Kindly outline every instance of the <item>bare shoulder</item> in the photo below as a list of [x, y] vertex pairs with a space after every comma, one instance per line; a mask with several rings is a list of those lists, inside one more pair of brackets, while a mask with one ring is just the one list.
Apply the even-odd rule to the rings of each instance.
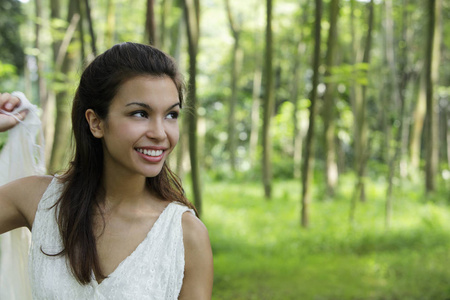
[[24, 177], [15, 181], [21, 182], [25, 182], [36, 187], [48, 187], [48, 186], [54, 177], [50, 175], [35, 175], [33, 176]]
[[[33, 224], [35, 214], [40, 200], [53, 178], [52, 176], [30, 176], [24, 178], [18, 179], [0, 187], [0, 200], [9, 210], [10, 215], [8, 217], [22, 216], [23, 220], [17, 223], [18, 225], [27, 227], [31, 229], [31, 225]], [[18, 221], [19, 217], [15, 217]]]
[[189, 212], [185, 212], [182, 217], [183, 236], [186, 242], [193, 243], [198, 243], [207, 240], [209, 245], [209, 236], [208, 231], [206, 227], [201, 220], [191, 213]]
[[40, 199], [51, 182], [54, 176], [43, 175], [45, 176], [31, 176], [18, 179], [6, 185], [7, 189], [14, 191], [18, 197], [24, 197], [28, 200], [36, 200], [35, 197], [39, 201]]
[[183, 281], [183, 285], [178, 299], [187, 300], [187, 299], [206, 300], [211, 299], [213, 280], [213, 256], [207, 228], [197, 217], [187, 211], [182, 217], [183, 235], [185, 250], [185, 275]]

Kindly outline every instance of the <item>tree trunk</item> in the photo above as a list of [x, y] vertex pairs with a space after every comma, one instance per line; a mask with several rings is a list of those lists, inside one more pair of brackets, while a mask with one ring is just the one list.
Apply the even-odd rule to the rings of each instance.
[[439, 128], [439, 132], [440, 136], [441, 146], [439, 151], [442, 162], [448, 165], [446, 169], [449, 169], [450, 165], [449, 149], [450, 143], [448, 139], [450, 135], [448, 128], [450, 125], [449, 113], [450, 109], [450, 103], [442, 101], [440, 107]]
[[146, 17], [145, 36], [145, 40], [149, 43], [147, 44], [153, 45], [157, 47], [159, 46], [157, 39], [156, 32], [155, 18], [154, 7], [154, 0], [147, 0]]
[[161, 12], [160, 19], [159, 34], [158, 38], [159, 42], [159, 45], [160, 49], [165, 49], [165, 35], [167, 34], [166, 29], [166, 22], [167, 14], [169, 13], [171, 1], [167, 0], [163, 0], [160, 2]]
[[[366, 93], [366, 86], [359, 86], [355, 84], [355, 89], [353, 97], [353, 107], [355, 122], [355, 153], [357, 181], [351, 200], [350, 217], [350, 222], [353, 222], [356, 206], [357, 198], [361, 201], [365, 201], [365, 171], [368, 158], [368, 147], [367, 143], [368, 139], [368, 130], [366, 120], [366, 108], [367, 104]], [[369, 16], [368, 19], [368, 30], [364, 48], [363, 63], [369, 64], [370, 60], [370, 53], [372, 42], [372, 35], [374, 19], [374, 7], [373, 0], [368, 3]], [[352, 15], [353, 13], [353, 6], [352, 8]]]
[[180, 18], [178, 18], [177, 22], [172, 31], [171, 36], [171, 44], [169, 48], [170, 48], [170, 52], [173, 57], [179, 61], [179, 59], [181, 56], [181, 52], [182, 44], [184, 37], [183, 33], [182, 32], [185, 22], [184, 20], [185, 18], [183, 14], [181, 14]]
[[261, 70], [259, 67], [259, 59], [257, 58], [254, 60], [256, 61], [253, 79], [252, 98], [251, 121], [251, 128], [249, 144], [249, 155], [251, 162], [252, 167], [256, 166], [255, 165], [256, 152], [258, 141], [258, 137], [260, 114], [259, 110], [260, 106], [260, 97], [262, 74]]
[[44, 63], [41, 57], [42, 53], [45, 53], [41, 43], [41, 30], [43, 18], [42, 15], [42, 0], [35, 0], [36, 19], [35, 36], [35, 46], [38, 50], [38, 54], [36, 59], [37, 61], [37, 65], [38, 85], [40, 106], [43, 108], [46, 107], [47, 101], [47, 90], [46, 81], [44, 77]]
[[399, 70], [400, 80], [398, 88], [398, 95], [400, 99], [402, 107], [401, 110], [401, 125], [399, 159], [399, 169], [401, 178], [405, 178], [407, 176], [410, 169], [408, 165], [409, 164], [408, 155], [408, 147], [410, 131], [410, 127], [412, 107], [412, 102], [409, 97], [406, 96], [412, 77], [412, 73], [409, 69], [408, 66], [413, 64], [410, 53], [410, 49], [412, 45], [411, 38], [411, 24], [409, 24], [410, 14], [408, 9], [405, 9], [410, 5], [409, 0], [403, 0], [402, 5], [403, 10], [402, 17], [402, 39], [404, 43], [404, 47], [400, 47], [399, 51]]
[[[385, 224], [386, 228], [390, 227], [392, 215], [392, 194], [394, 177], [398, 166], [400, 167], [400, 175], [403, 177], [406, 173], [406, 167], [404, 159], [405, 150], [407, 142], [406, 106], [404, 92], [408, 83], [408, 77], [405, 73], [405, 69], [408, 62], [407, 60], [408, 56], [406, 51], [407, 47], [407, 36], [406, 31], [407, 9], [408, 5], [407, 0], [404, 0], [403, 5], [402, 34], [402, 38], [406, 45], [403, 49], [399, 59], [399, 73], [396, 67], [397, 63], [394, 56], [394, 39], [393, 34], [394, 30], [392, 4], [390, 0], [386, 0], [385, 4], [386, 10], [386, 20], [387, 56], [387, 63], [390, 67], [390, 71], [389, 81], [392, 85], [392, 98], [395, 105], [399, 102], [400, 108], [391, 107], [391, 111], [396, 111], [398, 116], [399, 124], [393, 143], [394, 145], [394, 152], [389, 161], [389, 167], [388, 184], [386, 204], [386, 215]], [[397, 81], [397, 74], [401, 74], [401, 80]]]
[[445, 116], [445, 120], [444, 124], [446, 140], [446, 150], [447, 164], [447, 168], [450, 169], [450, 105], [448, 102], [447, 104]]
[[111, 48], [114, 44], [115, 21], [115, 2], [112, 0], [107, 0], [107, 7], [106, 11], [107, 19], [107, 26], [105, 30], [105, 44], [107, 48]]
[[305, 1], [302, 9], [302, 13], [299, 39], [297, 45], [296, 52], [294, 56], [293, 73], [292, 92], [293, 110], [292, 115], [294, 126], [294, 134], [293, 145], [294, 153], [293, 158], [294, 162], [293, 166], [294, 170], [293, 169], [294, 178], [298, 180], [301, 176], [301, 166], [302, 158], [303, 140], [306, 130], [300, 123], [302, 119], [298, 116], [300, 112], [298, 107], [299, 95], [303, 95], [303, 85], [300, 81], [300, 64], [301, 58], [306, 57], [306, 44], [304, 40], [304, 24], [308, 24], [309, 10], [309, 1]]
[[428, 0], [428, 14], [429, 12], [427, 41], [426, 45], [425, 66], [426, 90], [426, 104], [427, 109], [426, 116], [427, 123], [426, 130], [426, 163], [425, 167], [426, 179], [426, 191], [427, 193], [435, 191], [436, 186], [435, 179], [438, 168], [438, 151], [439, 147], [438, 134], [438, 108], [434, 93], [434, 89], [438, 80], [438, 70], [440, 58], [440, 26], [441, 0]]
[[183, 0], [184, 4], [185, 18], [188, 38], [189, 50], [189, 75], [187, 99], [189, 100], [189, 106], [191, 110], [189, 114], [187, 114], [188, 120], [189, 142], [189, 148], [191, 167], [191, 173], [193, 189], [194, 202], [200, 215], [202, 211], [202, 203], [200, 185], [197, 143], [197, 110], [196, 87], [196, 77], [197, 59], [199, 36], [199, 21], [200, 5], [199, 0]]
[[[183, 178], [186, 172], [190, 171], [189, 152], [189, 137], [188, 132], [189, 124], [189, 120], [188, 116], [182, 118], [182, 124], [180, 127], [180, 136], [177, 148], [176, 161], [177, 161], [176, 170], [176, 174], [182, 178]], [[183, 26], [185, 25], [185, 21], [184, 14], [181, 13], [174, 26], [170, 31], [170, 39], [166, 40], [166, 48], [170, 49], [169, 52], [174, 58], [178, 63], [180, 69], [187, 69], [182, 62], [186, 61], [181, 59], [181, 53], [182, 39], [185, 37], [182, 33]], [[184, 9], [182, 3], [180, 3], [182, 8], [178, 7], [176, 8]], [[164, 2], [168, 5], [167, 0]], [[168, 1], [171, 3], [172, 1]]]
[[[335, 138], [336, 134], [335, 129], [335, 105], [334, 101], [335, 93], [335, 83], [331, 82], [327, 82], [326, 89], [324, 96], [323, 118], [324, 122], [324, 139], [326, 158], [326, 179], [327, 193], [329, 197], [333, 197], [338, 178], [338, 172], [336, 160], [336, 153]], [[329, 19], [330, 25], [327, 43], [326, 64], [326, 71], [325, 76], [331, 76], [331, 70], [335, 64], [335, 51], [337, 39], [337, 22], [339, 11], [339, 0], [331, 0], [330, 7], [330, 15]]]
[[[66, 90], [57, 92], [56, 97], [56, 115], [54, 139], [52, 150], [52, 154], [50, 159], [49, 170], [51, 173], [56, 172], [66, 165], [69, 153], [68, 153], [67, 149], [70, 139], [70, 116], [71, 102], [68, 98], [68, 94]], [[61, 83], [70, 84], [68, 77], [71, 72], [75, 71], [75, 64], [77, 60], [77, 51], [67, 52], [67, 50], [79, 19], [79, 15], [76, 11], [76, 5], [75, 0], [71, 0], [69, 3], [69, 8], [68, 19], [70, 23], [65, 37], [59, 49], [55, 67], [55, 73], [60, 73], [64, 75], [66, 79]]]
[[411, 170], [410, 174], [417, 174], [419, 169], [421, 149], [421, 139], [424, 126], [424, 122], [426, 113], [426, 82], [424, 74], [419, 77], [418, 92], [414, 94], [417, 94], [417, 99], [416, 106], [414, 111], [413, 118], [411, 133], [410, 146], [409, 144], [410, 152], [410, 158]]
[[385, 215], [385, 227], [389, 229], [392, 216], [392, 200], [393, 180], [395, 175], [401, 142], [401, 137], [403, 124], [402, 120], [404, 112], [404, 102], [400, 94], [398, 81], [397, 78], [397, 72], [394, 45], [394, 27], [392, 3], [391, 0], [385, 0], [385, 19], [386, 41], [386, 58], [387, 66], [389, 69], [389, 75], [387, 81], [388, 89], [391, 93], [387, 96], [392, 102], [390, 106], [388, 107], [389, 111], [396, 112], [396, 116], [398, 116], [399, 109], [398, 108], [400, 104], [400, 115], [398, 120], [400, 125], [396, 127], [394, 122], [393, 126], [394, 130], [393, 134], [394, 140], [389, 143], [394, 145], [394, 149], [388, 153], [388, 165], [389, 169], [388, 178], [388, 185], [386, 198]]
[[228, 120], [228, 148], [230, 156], [230, 166], [233, 173], [235, 173], [236, 169], [236, 151], [237, 145], [235, 112], [236, 108], [237, 98], [237, 84], [240, 72], [240, 67], [242, 63], [242, 52], [240, 48], [240, 25], [236, 23], [236, 21], [232, 13], [230, 5], [229, 0], [225, 0], [226, 11], [229, 23], [230, 30], [233, 37], [234, 42], [232, 50], [232, 54], [231, 79], [231, 96], [229, 101]]
[[310, 99], [311, 103], [309, 109], [310, 113], [309, 120], [309, 125], [306, 140], [305, 153], [303, 161], [302, 176], [301, 221], [301, 225], [306, 229], [309, 225], [309, 207], [311, 199], [311, 183], [313, 174], [314, 162], [314, 134], [316, 111], [317, 93], [317, 89], [319, 82], [319, 72], [321, 48], [321, 28], [322, 6], [322, 0], [315, 0], [315, 22], [314, 37], [315, 41], [313, 63], [312, 69], [313, 69], [312, 87]]
[[88, 23], [90, 38], [91, 36], [91, 47], [92, 53], [94, 57], [97, 56], [96, 39], [94, 29], [94, 27], [91, 14], [91, 10], [89, 0], [85, 0], [85, 11]]
[[263, 132], [262, 136], [263, 156], [262, 164], [263, 170], [263, 181], [265, 197], [267, 199], [271, 199], [272, 185], [271, 154], [272, 148], [270, 130], [270, 124], [274, 109], [274, 93], [273, 70], [272, 55], [273, 51], [272, 38], [272, 0], [266, 0], [266, 37], [265, 44], [266, 42], [265, 59], [265, 90], [263, 108]]
[[[362, 203], [366, 200], [365, 191], [365, 180], [366, 166], [369, 155], [367, 141], [368, 143], [368, 128], [366, 114], [367, 99], [366, 98], [366, 86], [358, 86], [357, 84], [355, 93], [354, 106], [356, 124], [355, 133], [355, 154], [357, 166], [356, 168], [358, 181], [356, 195]], [[374, 17], [373, 0], [368, 3], [369, 16], [368, 21], [368, 28], [363, 57], [363, 63], [369, 63], [372, 38], [373, 24]]]
[[81, 61], [86, 61], [86, 50], [85, 35], [83, 23], [84, 23], [85, 11], [83, 5], [84, 5], [83, 1], [76, 1], [76, 6], [78, 14], [79, 14], [80, 20], [78, 23], [78, 29], [80, 45], [80, 49]]
[[[55, 115], [55, 91], [52, 89], [48, 89], [47, 100], [44, 104], [43, 102], [41, 120], [42, 120], [44, 136], [45, 144], [45, 155], [46, 167], [48, 171], [51, 157], [53, 145], [55, 122], [54, 113]], [[51, 25], [55, 20], [60, 19], [60, 4], [59, 0], [50, 0], [50, 13]], [[58, 34], [52, 34], [52, 45], [53, 61], [56, 62], [58, 56], [58, 52], [61, 45], [61, 41]], [[56, 70], [54, 72], [56, 75]]]
[[[257, 150], [259, 134], [260, 108], [260, 100], [262, 77], [262, 62], [263, 56], [260, 51], [254, 51], [254, 71], [253, 76], [252, 97], [251, 120], [251, 126], [249, 142], [249, 155], [251, 162], [251, 167], [254, 168], [257, 162], [256, 160], [257, 156], [256, 154]], [[262, 33], [256, 29], [254, 32], [254, 42], [255, 48], [258, 48], [260, 44]], [[257, 2], [254, 8], [255, 17], [254, 15], [255, 20], [259, 20], [260, 6]]]
[[[352, 44], [351, 45], [351, 53], [352, 63], [354, 67], [353, 70], [352, 81], [350, 85], [350, 100], [355, 123], [358, 121], [358, 109], [361, 97], [360, 96], [360, 87], [356, 83], [356, 74], [357, 52], [357, 46], [355, 26], [355, 0], [350, 0], [350, 28]], [[360, 135], [359, 131], [362, 129], [358, 125], [354, 124], [353, 128], [354, 140], [354, 167], [357, 179], [356, 185], [352, 195], [349, 216], [349, 221], [353, 223], [356, 207], [357, 198], [361, 199], [364, 194], [364, 181], [359, 176], [360, 173], [364, 173], [362, 169], [360, 172], [359, 168], [365, 167], [359, 163], [361, 159], [360, 140]]]

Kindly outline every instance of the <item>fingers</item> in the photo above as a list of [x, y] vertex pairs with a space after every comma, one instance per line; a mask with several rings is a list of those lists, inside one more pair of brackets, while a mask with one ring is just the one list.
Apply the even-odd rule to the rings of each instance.
[[[0, 132], [8, 130], [12, 128], [25, 118], [28, 112], [29, 111], [25, 110], [18, 113], [14, 114], [15, 117], [0, 112]], [[0, 109], [1, 109], [7, 112], [10, 112], [20, 105], [21, 102], [19, 98], [8, 93], [0, 93]]]
[[[23, 121], [28, 113], [28, 110], [24, 110], [20, 112], [14, 115], [21, 121]], [[18, 122], [17, 119], [16, 121]]]
[[[17, 119], [12, 116], [7, 115], [5, 114], [1, 114], [0, 112], [0, 132], [3, 132], [8, 130], [12, 128], [20, 122]], [[22, 120], [24, 116], [21, 113], [16, 115], [18, 118]]]
[[0, 93], [0, 108], [6, 111], [10, 112], [20, 105], [20, 103], [21, 103], [19, 98], [8, 93]]

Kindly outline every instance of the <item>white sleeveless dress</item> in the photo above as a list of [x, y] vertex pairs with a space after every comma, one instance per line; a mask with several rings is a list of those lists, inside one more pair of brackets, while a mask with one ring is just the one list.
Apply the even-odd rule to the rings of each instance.
[[176, 202], [170, 203], [161, 214], [144, 240], [135, 250], [132, 254], [122, 261], [112, 274], [98, 284], [94, 277], [90, 284], [80, 285], [73, 276], [64, 256], [49, 256], [42, 253], [52, 254], [59, 253], [62, 249], [62, 244], [57, 224], [55, 218], [55, 208], [49, 209], [57, 200], [61, 192], [62, 185], [54, 178], [39, 203], [32, 230], [32, 243], [30, 251], [29, 268], [33, 299], [45, 300], [58, 299], [65, 300], [72, 299], [76, 300], [87, 299], [131, 299], [135, 300], [144, 299], [177, 299], [182, 285], [185, 264], [182, 226], [181, 222], [183, 213], [187, 211], [194, 212], [185, 206]]

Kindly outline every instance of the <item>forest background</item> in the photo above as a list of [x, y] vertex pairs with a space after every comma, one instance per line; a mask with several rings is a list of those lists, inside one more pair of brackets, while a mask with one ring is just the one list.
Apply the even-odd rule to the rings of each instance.
[[[181, 137], [177, 150], [171, 158], [171, 165], [182, 178], [189, 197], [197, 206], [209, 230], [214, 254], [215, 280], [213, 299], [448, 299], [450, 295], [450, 233], [450, 27], [446, 23], [450, 15], [450, 2], [442, 0], [245, 0], [28, 0], [0, 0], [0, 92], [21, 90], [40, 108], [44, 129], [48, 173], [63, 171], [70, 158], [70, 103], [83, 66], [94, 57], [116, 43], [131, 41], [152, 44], [172, 55], [179, 63], [188, 85], [186, 109], [182, 116]], [[0, 147], [7, 139], [7, 134], [1, 134]]]

